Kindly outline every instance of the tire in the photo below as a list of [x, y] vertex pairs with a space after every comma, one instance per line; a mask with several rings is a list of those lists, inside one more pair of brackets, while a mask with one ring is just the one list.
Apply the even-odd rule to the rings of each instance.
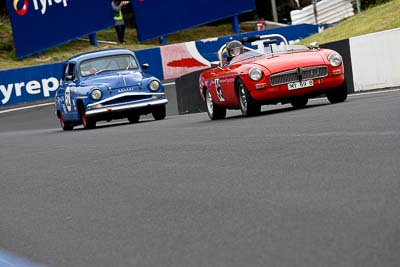
[[153, 107], [152, 114], [154, 119], [156, 120], [160, 120], [165, 119], [166, 115], [166, 109], [165, 105], [160, 105]]
[[336, 103], [344, 102], [347, 98], [348, 93], [347, 86], [346, 82], [343, 82], [343, 84], [333, 89], [327, 91], [326, 95], [329, 102], [333, 104]]
[[306, 97], [298, 97], [296, 98], [291, 101], [290, 102], [291, 105], [296, 109], [302, 108], [306, 106], [308, 102], [308, 98]]
[[261, 110], [261, 105], [254, 100], [251, 96], [248, 90], [240, 78], [237, 82], [237, 88], [238, 98], [240, 106], [240, 110], [241, 110], [243, 116], [246, 117], [254, 116], [259, 114]]
[[61, 127], [64, 131], [68, 131], [73, 130], [73, 127], [71, 123], [65, 121], [61, 113], [59, 113], [59, 118]]
[[226, 108], [220, 107], [214, 104], [211, 94], [207, 88], [205, 92], [205, 96], [207, 111], [208, 115], [211, 120], [215, 120], [224, 119], [226, 116]]
[[133, 113], [129, 113], [127, 117], [128, 121], [131, 123], [137, 123], [139, 121], [140, 117], [141, 116], [137, 113], [131, 112]]
[[92, 129], [96, 127], [96, 121], [95, 121], [91, 119], [86, 116], [86, 111], [84, 105], [81, 104], [80, 107], [80, 114], [81, 122], [85, 130], [86, 129]]

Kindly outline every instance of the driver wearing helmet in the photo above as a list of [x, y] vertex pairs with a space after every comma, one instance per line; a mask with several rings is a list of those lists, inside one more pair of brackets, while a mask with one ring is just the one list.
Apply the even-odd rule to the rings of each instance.
[[227, 56], [227, 61], [229, 62], [235, 57], [243, 53], [243, 46], [241, 42], [236, 40], [232, 40], [234, 41], [230, 41], [226, 46], [228, 57]]

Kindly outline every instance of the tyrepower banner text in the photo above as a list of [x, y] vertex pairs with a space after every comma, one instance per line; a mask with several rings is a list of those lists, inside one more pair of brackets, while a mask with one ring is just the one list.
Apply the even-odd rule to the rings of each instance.
[[12, 0], [7, 0], [7, 5], [10, 17], [16, 50], [17, 57], [21, 58], [29, 56], [89, 34], [114, 26], [113, 13], [110, 0]]
[[55, 96], [55, 92], [59, 85], [62, 73], [62, 69], [63, 63], [56, 63], [35, 67], [30, 67], [5, 71], [0, 71], [0, 107], [4, 105], [8, 105], [31, 102], [41, 100]]

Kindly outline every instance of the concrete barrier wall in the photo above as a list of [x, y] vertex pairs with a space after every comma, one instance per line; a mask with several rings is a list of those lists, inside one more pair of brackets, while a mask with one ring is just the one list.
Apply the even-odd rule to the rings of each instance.
[[361, 91], [400, 86], [400, 55], [399, 51], [400, 37], [400, 28], [395, 29], [371, 34], [370, 34], [349, 39], [350, 45], [352, 67], [353, 71], [354, 89], [356, 92]]
[[[324, 0], [316, 3], [317, 10], [317, 18], [319, 24], [329, 24], [337, 22], [343, 19], [354, 15], [354, 10], [350, 0]], [[315, 18], [313, 5], [310, 5], [300, 10], [294, 10], [290, 12], [291, 20], [293, 25], [298, 24], [307, 23], [311, 24], [315, 23]]]

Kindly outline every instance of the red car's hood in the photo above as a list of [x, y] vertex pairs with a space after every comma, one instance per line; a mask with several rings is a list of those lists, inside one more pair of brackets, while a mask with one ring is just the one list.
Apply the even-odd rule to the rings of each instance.
[[276, 73], [300, 67], [304, 67], [321, 65], [325, 65], [324, 59], [318, 52], [312, 51], [303, 51], [305, 52], [283, 53], [278, 54], [265, 56], [261, 57], [253, 62], [254, 64], [258, 64], [263, 66], [267, 68], [271, 73]]

